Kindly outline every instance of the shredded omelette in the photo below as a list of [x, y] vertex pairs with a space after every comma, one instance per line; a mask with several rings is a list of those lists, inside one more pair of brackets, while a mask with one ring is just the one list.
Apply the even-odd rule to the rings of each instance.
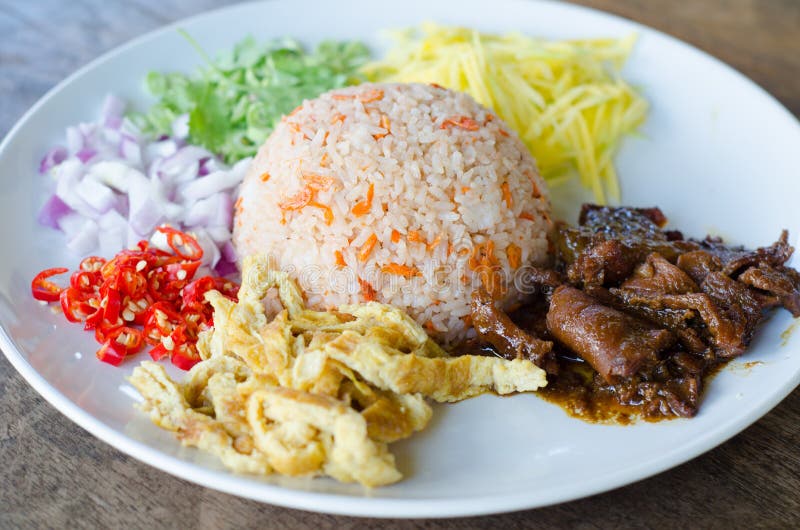
[[[387, 485], [403, 478], [387, 445], [424, 429], [433, 413], [426, 399], [450, 403], [490, 391], [504, 394], [535, 390], [546, 385], [545, 372], [528, 360], [465, 355], [450, 358], [413, 319], [397, 308], [374, 302], [339, 307], [337, 311], [319, 312], [306, 309], [298, 286], [287, 274], [271, 269], [265, 256], [252, 256], [245, 260], [238, 304], [211, 290], [206, 296], [214, 308], [214, 328], [202, 335], [197, 346], [204, 360], [193, 367], [182, 384], [171, 379], [160, 364], [144, 361], [128, 379], [145, 399], [141, 407], [159, 427], [174, 431], [182, 443], [216, 455], [225, 466], [236, 472], [298, 476], [326, 475], [343, 482], [357, 482], [368, 487]], [[263, 300], [275, 289], [283, 308], [275, 317], [268, 317]]]

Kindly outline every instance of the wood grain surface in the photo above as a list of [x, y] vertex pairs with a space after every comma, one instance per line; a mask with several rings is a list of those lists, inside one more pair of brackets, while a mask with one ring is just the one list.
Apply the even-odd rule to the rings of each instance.
[[[402, 528], [445, 529], [458, 527], [611, 528], [697, 527], [702, 528], [800, 528], [800, 394], [798, 390], [753, 426], [716, 449], [684, 465], [644, 481], [594, 497], [547, 508], [492, 517], [450, 520], [386, 521], [329, 516], [263, 505], [199, 487], [142, 464], [94, 438], [51, 407], [17, 374], [3, 356], [0, 360], [0, 528], [245, 528], [268, 527], [315, 528]], [[138, 35], [169, 22], [227, 3], [213, 0], [0, 0], [0, 136], [4, 136], [26, 109], [65, 76], [102, 53]], [[580, 0], [584, 4], [629, 17], [681, 38], [731, 64], [773, 94], [796, 115], [800, 117], [800, 0]]]

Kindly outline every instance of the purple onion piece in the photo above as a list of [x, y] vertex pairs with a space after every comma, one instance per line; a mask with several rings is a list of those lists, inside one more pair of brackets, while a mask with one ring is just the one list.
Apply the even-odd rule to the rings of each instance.
[[222, 192], [220, 199], [220, 206], [217, 211], [213, 222], [215, 225], [224, 226], [230, 230], [233, 224], [234, 208], [234, 203], [233, 194], [228, 192]]
[[67, 149], [61, 146], [57, 146], [49, 150], [41, 160], [39, 170], [40, 174], [44, 174], [46, 173], [66, 159], [68, 155]]
[[75, 154], [83, 148], [84, 144], [84, 136], [78, 128], [79, 127], [68, 127], [66, 131], [66, 139], [67, 149], [70, 154]]
[[210, 171], [209, 170], [207, 166], [210, 159], [212, 158], [208, 157], [207, 157], [200, 159], [200, 163], [198, 175], [202, 177], [208, 175]]
[[214, 267], [213, 269], [215, 273], [221, 277], [225, 277], [232, 274], [238, 272], [236, 264], [226, 259], [220, 259]]
[[235, 247], [231, 241], [227, 241], [221, 248], [221, 252], [223, 257], [223, 260], [228, 261], [234, 263], [238, 260], [238, 256]]
[[76, 153], [77, 158], [84, 164], [92, 158], [97, 155], [97, 151], [94, 149], [85, 147]]
[[205, 176], [190, 182], [181, 189], [181, 195], [185, 201], [196, 201], [224, 191], [229, 190], [237, 186], [241, 181], [241, 175], [237, 175], [234, 171], [229, 170], [227, 171], [217, 171]]
[[102, 107], [101, 114], [105, 121], [109, 118], [119, 118], [120, 123], [126, 106], [125, 102], [112, 94], [108, 94], [104, 99]]
[[90, 253], [96, 249], [98, 245], [99, 226], [94, 221], [86, 220], [77, 232], [70, 236], [67, 246], [73, 253], [84, 256]]
[[107, 116], [103, 121], [103, 126], [113, 130], [119, 130], [122, 124], [122, 117], [118, 116]]
[[38, 216], [37, 220], [41, 225], [50, 227], [59, 230], [60, 228], [58, 222], [64, 216], [72, 212], [71, 208], [56, 195], [54, 193], [43, 206]]

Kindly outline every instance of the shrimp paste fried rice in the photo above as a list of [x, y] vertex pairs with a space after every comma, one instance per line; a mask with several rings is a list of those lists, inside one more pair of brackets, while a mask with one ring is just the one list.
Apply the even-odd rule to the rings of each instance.
[[329, 92], [304, 103], [281, 121], [253, 161], [244, 180], [236, 210], [234, 241], [240, 257], [265, 252], [277, 267], [290, 273], [307, 293], [309, 308], [324, 310], [341, 305], [374, 300], [404, 309], [441, 342], [452, 345], [466, 338], [472, 291], [483, 284], [506, 307], [519, 301], [521, 294], [513, 275], [522, 265], [543, 263], [547, 255], [547, 233], [552, 227], [548, 194], [534, 161], [518, 137], [503, 121], [466, 94], [424, 84], [365, 84]]

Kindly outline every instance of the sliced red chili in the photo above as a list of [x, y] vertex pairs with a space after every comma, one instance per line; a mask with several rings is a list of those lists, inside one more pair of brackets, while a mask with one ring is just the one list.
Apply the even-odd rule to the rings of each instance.
[[180, 301], [181, 295], [181, 288], [185, 285], [181, 282], [169, 280], [169, 272], [160, 267], [159, 269], [151, 271], [148, 277], [148, 292], [154, 298], [176, 303]]
[[96, 293], [98, 290], [103, 280], [102, 276], [99, 272], [95, 271], [78, 270], [73, 273], [70, 278], [70, 286], [75, 289], [85, 293]]
[[101, 306], [103, 309], [103, 320], [109, 323], [114, 323], [120, 320], [121, 306], [121, 300], [120, 293], [113, 289], [105, 289], [105, 293], [101, 292], [102, 297], [101, 300]]
[[160, 301], [150, 306], [147, 311], [144, 318], [144, 338], [149, 344], [154, 345], [161, 344], [163, 338], [171, 336], [175, 329], [184, 324], [184, 319], [170, 303], [164, 301]]
[[166, 349], [164, 345], [160, 343], [150, 349], [149, 353], [151, 357], [154, 361], [159, 361], [169, 356], [170, 352]]
[[121, 308], [121, 315], [124, 321], [140, 325], [144, 324], [148, 308], [153, 304], [153, 298], [149, 293], [145, 293], [142, 297], [137, 298], [133, 298], [129, 296], [125, 296], [122, 301]]
[[172, 352], [171, 357], [171, 362], [177, 367], [184, 370], [189, 370], [196, 364], [202, 360], [194, 344], [190, 344], [186, 343], [176, 347]]
[[31, 284], [32, 296], [36, 299], [41, 301], [50, 302], [58, 301], [63, 288], [46, 279], [50, 277], [68, 272], [69, 269], [61, 267], [55, 268], [45, 269], [35, 276]]
[[86, 318], [84, 329], [87, 330], [95, 329], [98, 340], [111, 330], [121, 326], [124, 324], [121, 314], [121, 300], [119, 292], [104, 285], [100, 290], [100, 294], [101, 298], [98, 310]]
[[126, 355], [138, 352], [147, 344], [153, 346], [150, 353], [154, 360], [169, 356], [174, 365], [186, 370], [201, 360], [196, 345], [199, 334], [213, 326], [213, 308], [204, 299], [206, 292], [213, 289], [236, 301], [239, 286], [233, 282], [214, 277], [194, 278], [201, 265], [203, 250], [194, 237], [164, 225], [157, 230], [165, 236], [171, 252], [152, 247], [146, 240], [139, 241], [136, 248], [121, 251], [109, 260], [95, 256], [85, 258], [70, 278], [70, 287], [62, 288], [46, 279], [68, 271], [63, 268], [47, 269], [36, 276], [31, 284], [33, 296], [40, 300], [59, 301], [66, 318], [71, 322], [84, 322], [84, 329], [93, 330], [96, 340], [102, 345], [96, 354], [102, 361], [118, 365]]
[[127, 267], [140, 271], [150, 267], [155, 257], [145, 252], [134, 250], [122, 250], [113, 258], [106, 263], [101, 268], [101, 274], [104, 279], [115, 277], [116, 273], [120, 268]]
[[144, 346], [144, 338], [142, 333], [140, 330], [126, 326], [121, 326], [108, 333], [107, 338], [115, 341], [124, 347], [125, 354], [133, 354], [139, 352]]
[[96, 312], [96, 308], [92, 307], [88, 302], [90, 296], [73, 287], [70, 287], [63, 290], [60, 295], [60, 303], [63, 312], [68, 321], [75, 323], [81, 322], [91, 315]]
[[129, 296], [135, 299], [141, 298], [147, 293], [148, 287], [148, 279], [144, 274], [132, 268], [125, 266], [116, 270], [113, 277], [109, 278], [112, 288], [120, 292], [120, 294]]
[[94, 328], [94, 333], [96, 341], [102, 344], [103, 343], [114, 334], [117, 330], [123, 326], [123, 322], [119, 321], [115, 323], [108, 323], [104, 322]]
[[185, 308], [182, 312], [185, 322], [185, 328], [184, 333], [188, 341], [196, 342], [200, 333], [213, 327], [213, 309], [209, 306], [204, 310], [198, 310], [190, 308]]
[[93, 313], [87, 316], [84, 323], [84, 330], [89, 330], [96, 329], [102, 323], [103, 319], [103, 309], [98, 307]]
[[183, 289], [182, 298], [183, 304], [190, 307], [197, 307], [205, 304], [205, 293], [211, 290], [216, 290], [225, 296], [237, 302], [239, 285], [231, 281], [216, 277], [205, 276], [192, 282]]
[[101, 257], [91, 256], [84, 259], [80, 262], [79, 268], [81, 271], [94, 272], [99, 272], [105, 264], [106, 264], [107, 260]]
[[185, 233], [168, 226], [160, 226], [156, 230], [166, 235], [168, 244], [175, 254], [180, 257], [187, 260], [198, 260], [202, 258], [203, 254], [203, 250], [195, 238]]
[[125, 347], [113, 339], [109, 338], [104, 341], [100, 349], [96, 353], [97, 358], [102, 361], [116, 366], [120, 366], [126, 355]]
[[194, 277], [194, 276], [201, 265], [201, 261], [198, 260], [194, 261], [186, 261], [178, 263], [170, 263], [161, 268], [167, 272], [167, 276], [170, 281], [184, 281], [188, 284]]

